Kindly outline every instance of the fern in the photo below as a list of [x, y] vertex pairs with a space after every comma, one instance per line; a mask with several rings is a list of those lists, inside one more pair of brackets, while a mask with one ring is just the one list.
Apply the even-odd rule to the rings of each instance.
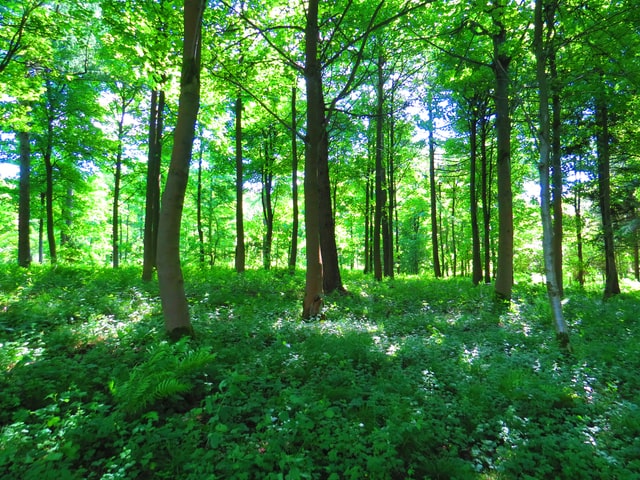
[[215, 354], [204, 348], [191, 349], [187, 338], [175, 343], [164, 342], [155, 347], [150, 353], [148, 360], [134, 367], [131, 371], [127, 380], [120, 383], [112, 382], [111, 389], [113, 395], [120, 408], [125, 412], [132, 415], [141, 413], [159, 402], [177, 398], [193, 389], [195, 379], [205, 366], [215, 360]]

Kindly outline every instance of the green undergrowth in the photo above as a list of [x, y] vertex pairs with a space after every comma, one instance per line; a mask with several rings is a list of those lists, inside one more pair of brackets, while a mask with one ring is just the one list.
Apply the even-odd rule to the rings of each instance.
[[328, 295], [322, 318], [306, 322], [300, 319], [304, 274], [250, 271], [240, 276], [229, 270], [187, 271], [186, 285], [196, 337], [172, 343], [164, 336], [156, 282], [142, 283], [135, 269], [43, 268], [21, 269], [0, 265], [0, 477], [27, 479], [502, 479], [640, 479], [640, 336], [638, 332], [638, 294], [631, 291], [602, 304], [600, 292], [568, 290], [565, 311], [571, 329], [572, 355], [563, 354], [556, 343], [542, 286], [516, 285], [510, 307], [494, 303], [492, 286], [472, 287], [467, 279], [400, 278], [379, 283], [356, 273], [345, 273], [348, 295]]

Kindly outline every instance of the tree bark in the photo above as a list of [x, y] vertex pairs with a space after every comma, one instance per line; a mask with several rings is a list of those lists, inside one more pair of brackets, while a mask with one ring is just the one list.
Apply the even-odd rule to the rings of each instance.
[[269, 128], [265, 130], [263, 137], [264, 145], [264, 162], [261, 173], [262, 181], [261, 199], [263, 210], [263, 217], [265, 228], [265, 232], [263, 240], [263, 266], [265, 270], [270, 270], [273, 238], [273, 226], [274, 214], [272, 198], [273, 182], [273, 131]]
[[143, 260], [142, 281], [150, 281], [153, 276], [153, 272], [156, 267], [157, 247], [160, 201], [160, 177], [162, 150], [163, 116], [164, 106], [164, 91], [155, 89], [151, 93], [151, 103], [149, 125], [149, 138], [146, 185], [144, 231], [143, 246]]
[[[46, 224], [47, 238], [49, 249], [50, 263], [57, 264], [57, 256], [53, 214], [53, 165], [52, 161], [53, 133], [53, 123], [54, 119], [51, 113], [49, 114], [47, 125], [45, 152], [43, 158], [45, 166], [45, 179], [46, 183], [45, 196]], [[47, 90], [51, 96], [49, 84]]]
[[158, 255], [157, 260], [159, 285], [166, 330], [174, 338], [193, 333], [184, 286], [184, 281], [180, 261], [180, 227], [195, 132], [195, 126], [199, 108], [200, 86], [200, 61], [202, 16], [205, 5], [204, 0], [184, 0], [184, 41], [178, 117], [174, 133], [174, 143], [169, 170], [165, 187], [162, 197], [158, 241]]
[[552, 199], [553, 213], [553, 239], [555, 256], [554, 257], [558, 288], [562, 297], [564, 291], [563, 268], [563, 182], [562, 164], [561, 143], [561, 105], [560, 90], [557, 70], [556, 53], [554, 46], [549, 53], [549, 57], [551, 101], [552, 109], [551, 136]]
[[235, 260], [235, 269], [237, 273], [245, 272], [246, 252], [245, 247], [243, 211], [243, 163], [242, 140], [242, 115], [243, 105], [242, 98], [238, 95], [235, 105], [235, 144], [236, 166], [236, 237]]
[[547, 59], [545, 42], [543, 36], [544, 25], [543, 18], [543, 6], [544, 0], [536, 0], [534, 20], [534, 45], [536, 61], [536, 77], [538, 85], [539, 106], [538, 111], [538, 135], [540, 191], [540, 207], [543, 232], [543, 251], [547, 292], [551, 309], [557, 337], [562, 348], [570, 349], [568, 328], [563, 315], [560, 290], [558, 285], [554, 250], [550, 180], [551, 154], [549, 107], [549, 88], [546, 70]]
[[491, 240], [491, 201], [490, 203], [492, 177], [491, 172], [492, 166], [488, 157], [487, 152], [488, 122], [484, 111], [480, 118], [480, 130], [481, 138], [480, 142], [481, 160], [481, 188], [482, 206], [483, 228], [484, 275], [484, 284], [490, 284], [492, 279], [491, 272], [491, 253], [492, 249]]
[[200, 146], [198, 154], [198, 173], [197, 180], [196, 217], [199, 248], [199, 263], [204, 266], [205, 260], [205, 253], [204, 230], [202, 219], [202, 190], [203, 192], [202, 179], [203, 164], [204, 144], [203, 135], [200, 133]]
[[31, 262], [30, 239], [30, 174], [31, 166], [30, 155], [31, 151], [30, 144], [30, 134], [26, 131], [20, 131], [18, 136], [20, 155], [19, 205], [18, 232], [18, 265], [25, 268], [29, 267]]
[[428, 133], [429, 151], [429, 176], [430, 198], [430, 209], [431, 227], [432, 249], [433, 254], [432, 256], [434, 275], [437, 278], [442, 277], [442, 272], [439, 257], [438, 224], [437, 211], [437, 201], [435, 171], [435, 156], [434, 121], [434, 113], [431, 98], [428, 105], [429, 121], [429, 129]]
[[[320, 226], [320, 240], [323, 263], [323, 288], [325, 293], [331, 293], [335, 291], [344, 292], [339, 265], [338, 255], [335, 232], [335, 218], [333, 213], [332, 200], [332, 192], [329, 172], [328, 149], [328, 134], [326, 124], [326, 119], [322, 121], [322, 139], [318, 159], [318, 168], [319, 204]], [[324, 113], [324, 98], [323, 96], [322, 104]]]
[[38, 263], [43, 265], [44, 261], [44, 232], [45, 214], [46, 206], [45, 208], [46, 198], [46, 193], [41, 191], [40, 196], [40, 210], [38, 232]]
[[470, 213], [472, 236], [472, 283], [477, 286], [482, 280], [482, 273], [481, 254], [478, 219], [478, 209], [476, 180], [477, 178], [477, 140], [478, 110], [475, 105], [471, 106], [469, 125], [470, 129], [470, 180], [469, 184], [470, 202]]
[[294, 272], [296, 268], [298, 244], [299, 220], [298, 193], [298, 162], [297, 139], [297, 122], [296, 99], [296, 87], [292, 86], [291, 106], [292, 142], [292, 222], [291, 245], [288, 265], [290, 272]]
[[371, 199], [372, 195], [371, 192], [372, 188], [371, 181], [372, 171], [370, 165], [370, 158], [368, 158], [365, 189], [365, 196], [364, 227], [365, 231], [364, 246], [364, 273], [366, 274], [370, 273], [372, 269], [371, 240], [372, 235], [371, 232]]
[[605, 266], [605, 279], [604, 298], [607, 299], [620, 293], [615, 255], [613, 223], [611, 210], [610, 163], [609, 142], [608, 107], [602, 95], [596, 99], [595, 111], [597, 151], [599, 204], [601, 216], [604, 240]]
[[386, 185], [385, 170], [383, 164], [384, 139], [383, 134], [383, 109], [384, 99], [383, 86], [384, 80], [383, 73], [384, 59], [379, 56], [377, 66], [377, 79], [376, 90], [377, 96], [376, 119], [375, 156], [375, 200], [374, 223], [373, 250], [374, 276], [376, 280], [381, 281], [383, 276], [383, 264], [386, 242], [383, 237], [386, 235], [385, 223], [384, 219], [386, 215]]
[[577, 185], [575, 190], [574, 199], [574, 204], [576, 228], [576, 242], [577, 250], [578, 270], [576, 274], [577, 281], [582, 288], [585, 284], [584, 255], [583, 252], [583, 238], [582, 231], [583, 227], [582, 223], [581, 200], [581, 189], [580, 185]]
[[319, 36], [318, 15], [318, 6], [319, 0], [309, 0], [307, 14], [305, 30], [305, 62], [304, 75], [306, 83], [307, 107], [307, 130], [305, 154], [305, 171], [304, 186], [305, 190], [306, 264], [306, 275], [305, 292], [302, 316], [307, 319], [320, 314], [322, 306], [323, 282], [323, 267], [320, 249], [320, 227], [318, 165], [322, 147], [322, 142], [326, 140], [326, 131], [324, 127], [324, 103], [322, 91], [321, 66], [318, 57], [318, 40]]
[[495, 97], [497, 144], [498, 219], [499, 223], [498, 242], [498, 255], [495, 288], [496, 295], [500, 300], [510, 301], [513, 283], [513, 224], [511, 174], [511, 127], [509, 93], [509, 64], [511, 59], [503, 51], [506, 40], [506, 30], [500, 18], [496, 18], [493, 25], [499, 30], [493, 37], [493, 45], [494, 49], [493, 66], [496, 83]]

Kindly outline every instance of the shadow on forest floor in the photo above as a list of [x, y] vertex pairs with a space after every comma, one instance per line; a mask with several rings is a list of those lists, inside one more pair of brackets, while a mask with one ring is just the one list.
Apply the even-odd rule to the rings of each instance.
[[491, 286], [472, 287], [467, 280], [405, 278], [379, 283], [357, 274], [346, 274], [350, 296], [327, 296], [323, 318], [308, 323], [300, 320], [302, 276], [278, 272], [249, 272], [240, 276], [230, 271], [189, 272], [187, 288], [197, 338], [169, 344], [164, 337], [155, 283], [142, 284], [136, 270], [34, 269], [27, 271], [4, 267], [0, 300], [0, 423], [0, 471], [17, 478], [365, 478], [567, 478], [640, 478], [639, 341], [636, 294], [631, 293], [602, 304], [599, 293], [568, 291], [565, 311], [571, 327], [574, 355], [563, 355], [555, 343], [544, 290], [537, 286], [516, 286], [510, 307], [497, 307]]

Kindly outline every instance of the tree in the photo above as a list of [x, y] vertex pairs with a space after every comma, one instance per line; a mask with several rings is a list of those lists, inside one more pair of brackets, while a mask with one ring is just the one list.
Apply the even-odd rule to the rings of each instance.
[[605, 282], [604, 295], [605, 299], [620, 293], [615, 255], [613, 221], [611, 210], [610, 150], [609, 145], [610, 141], [609, 126], [609, 110], [605, 93], [600, 93], [595, 100], [595, 115], [597, 154], [598, 197], [603, 229], [605, 264]]
[[[554, 48], [549, 42], [554, 22], [553, 3], [543, 0], [536, 0], [534, 18], [534, 40], [533, 44], [536, 58], [536, 78], [538, 85], [538, 136], [540, 187], [540, 206], [543, 234], [543, 251], [547, 291], [558, 339], [563, 348], [570, 349], [568, 328], [563, 315], [561, 299], [561, 293], [556, 270], [554, 232], [552, 224], [552, 214], [550, 178], [551, 156], [551, 127], [549, 115], [549, 104], [550, 90], [547, 73], [547, 66], [550, 48]], [[547, 35], [545, 39], [545, 23]]]
[[157, 88], [152, 88], [151, 95], [149, 122], [148, 146], [146, 182], [144, 230], [143, 243], [143, 262], [142, 277], [143, 281], [150, 281], [153, 276], [153, 272], [156, 266], [160, 201], [160, 195], [162, 147], [162, 141], [164, 122], [165, 91]]
[[138, 88], [116, 82], [117, 97], [114, 106], [114, 114], [116, 118], [117, 127], [116, 150], [116, 156], [114, 172], [114, 187], [112, 215], [112, 263], [114, 269], [119, 267], [120, 259], [119, 242], [120, 244], [119, 229], [120, 222], [119, 215], [119, 207], [121, 187], [123, 156], [125, 133], [125, 119], [128, 112], [127, 109], [135, 99]]
[[200, 74], [202, 17], [206, 2], [202, 0], [184, 0], [184, 37], [178, 117], [174, 133], [174, 144], [166, 184], [162, 196], [158, 237], [158, 255], [157, 260], [159, 285], [166, 330], [173, 338], [192, 333], [192, 329], [184, 287], [184, 280], [180, 262], [180, 230], [183, 206], [195, 133], [195, 126], [199, 108], [200, 88]]
[[437, 278], [443, 277], [440, 263], [439, 250], [437, 211], [437, 207], [435, 167], [435, 150], [436, 146], [434, 133], [435, 125], [435, 108], [433, 104], [433, 99], [430, 95], [427, 106], [429, 117], [428, 123], [429, 161], [429, 181], [430, 203], [431, 234], [432, 242], [432, 256], [434, 275]]
[[289, 259], [288, 266], [292, 273], [296, 268], [298, 244], [299, 217], [298, 194], [298, 161], [297, 138], [297, 132], [296, 87], [292, 85], [291, 92], [291, 136], [292, 148], [291, 152], [292, 164], [292, 176], [291, 180], [292, 198], [292, 228]]
[[236, 272], [240, 273], [244, 272], [246, 259], [245, 243], [244, 224], [243, 193], [244, 186], [243, 163], [242, 134], [242, 117], [243, 105], [242, 98], [239, 94], [235, 102], [235, 154], [236, 176], [235, 189], [236, 187], [236, 237], [235, 260], [235, 266]]
[[28, 131], [22, 131], [18, 133], [20, 156], [20, 162], [19, 215], [18, 230], [19, 228], [18, 243], [18, 264], [22, 267], [29, 267], [31, 262], [30, 239], [30, 195], [31, 155], [30, 136]]
[[322, 89], [322, 71], [318, 56], [318, 42], [319, 36], [318, 13], [319, 0], [309, 0], [307, 12], [307, 21], [305, 29], [305, 60], [304, 75], [306, 84], [307, 106], [307, 131], [305, 153], [304, 203], [305, 207], [306, 247], [306, 271], [305, 294], [303, 302], [303, 318], [310, 318], [318, 315], [321, 311], [323, 300], [323, 267], [320, 249], [320, 225], [318, 163], [321, 153], [322, 143], [327, 141], [324, 125], [324, 99]]
[[33, 30], [32, 21], [36, 11], [44, 4], [43, 0], [34, 0], [20, 2], [10, 1], [2, 8], [2, 16], [0, 16], [0, 75], [4, 71], [13, 59], [27, 47], [27, 42], [25, 42], [25, 36], [29, 30]]
[[511, 125], [509, 91], [510, 80], [509, 69], [511, 58], [505, 47], [507, 39], [507, 29], [505, 23], [504, 13], [505, 5], [499, 1], [492, 13], [492, 21], [496, 32], [492, 34], [493, 48], [493, 61], [492, 66], [495, 76], [495, 95], [497, 147], [497, 184], [499, 231], [498, 250], [498, 261], [496, 274], [495, 289], [496, 295], [501, 299], [510, 301], [513, 283], [513, 199], [511, 179]]

